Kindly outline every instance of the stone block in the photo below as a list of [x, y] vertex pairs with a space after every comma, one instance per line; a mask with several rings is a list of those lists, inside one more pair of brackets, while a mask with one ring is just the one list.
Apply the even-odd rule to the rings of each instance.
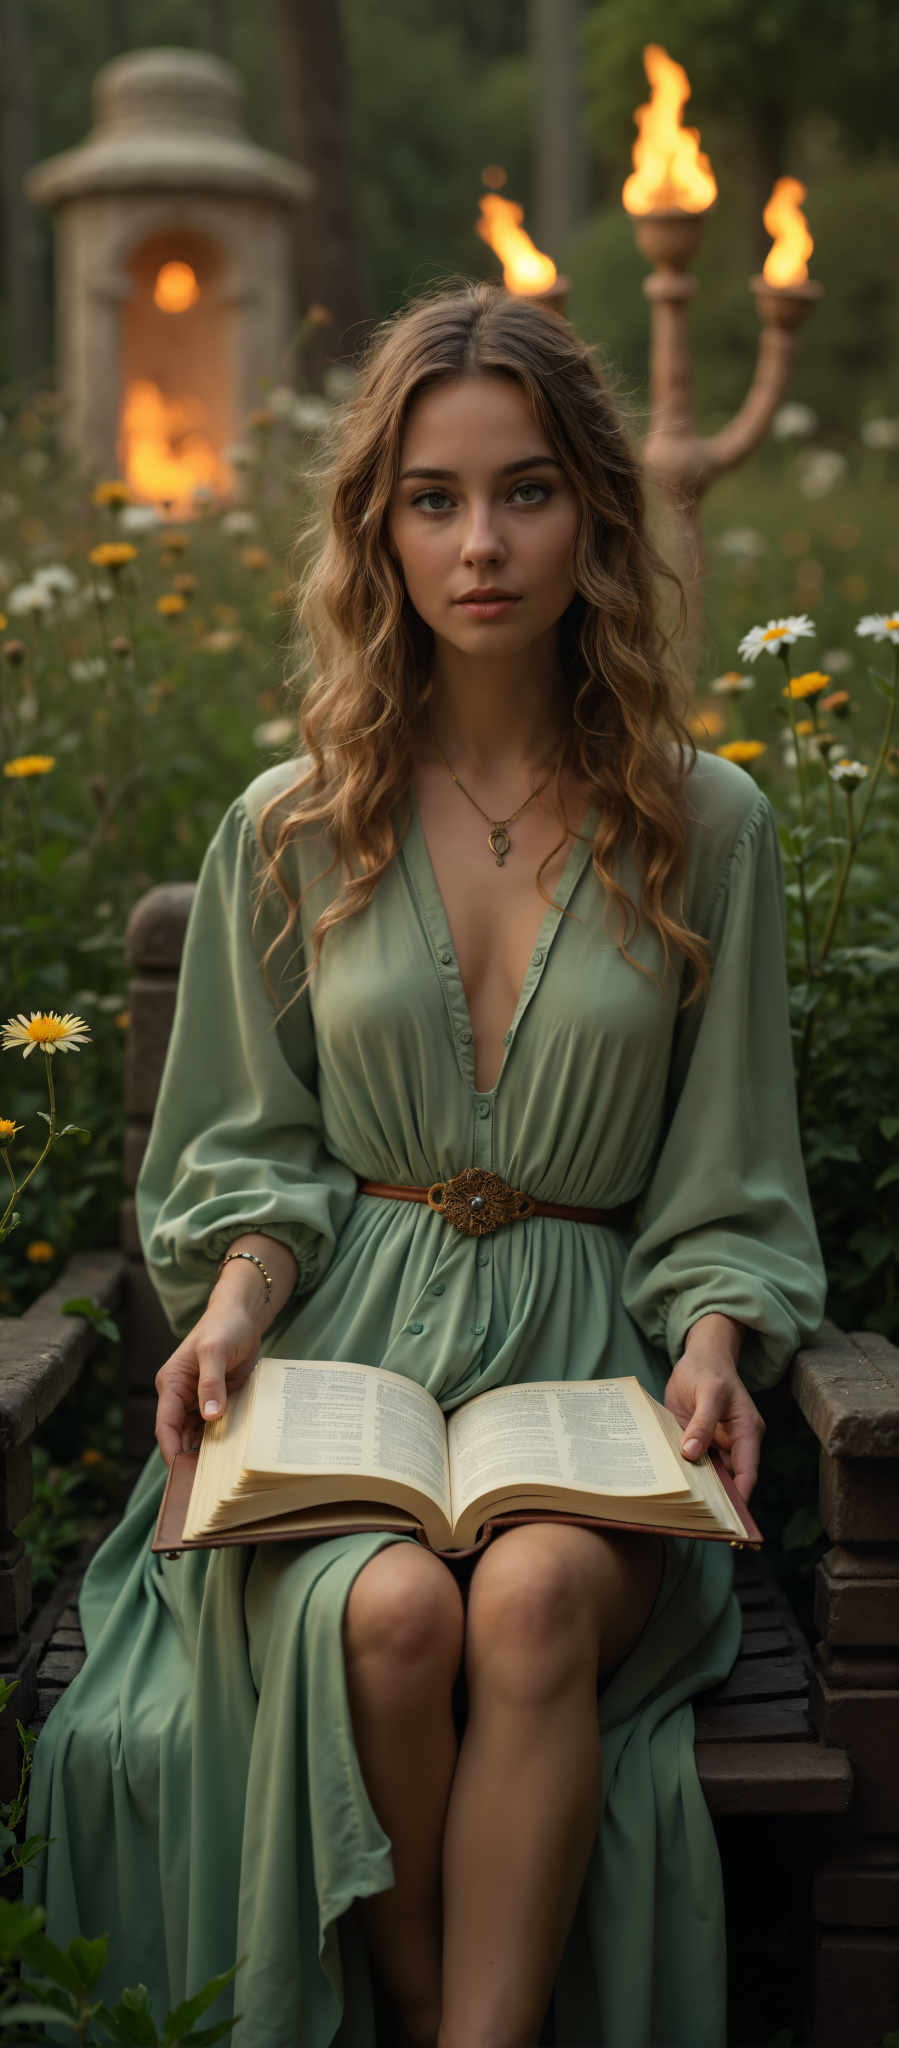
[[177, 974], [190, 910], [195, 892], [195, 883], [184, 881], [157, 885], [148, 890], [133, 907], [126, 928], [125, 947], [128, 964], [139, 973]]
[[868, 1331], [847, 1335], [826, 1321], [815, 1339], [796, 1355], [791, 1382], [798, 1404], [822, 1446], [832, 1457], [849, 1458], [899, 1459], [899, 1351], [886, 1339]]
[[895, 2027], [899, 2006], [899, 1938], [888, 1932], [865, 1933], [860, 1930], [827, 1931], [819, 1936], [816, 1959], [815, 2048], [880, 2048], [884, 2035]]
[[838, 1856], [817, 1872], [815, 1880], [815, 1917], [819, 1925], [881, 1929], [899, 1928], [899, 1842], [893, 1839], [882, 1844], [860, 1845], [859, 1850]]
[[170, 1328], [158, 1298], [142, 1262], [129, 1260], [126, 1272], [127, 1371], [129, 1389], [152, 1393], [157, 1371], [177, 1345], [178, 1340]]
[[899, 1690], [831, 1685], [826, 1671], [817, 1671], [813, 1687], [813, 1714], [821, 1740], [847, 1750], [853, 1770], [854, 1794], [850, 1817], [855, 1828], [876, 1837], [899, 1833]]
[[31, 1609], [32, 1601], [31, 1586], [32, 1578], [31, 1559], [20, 1539], [8, 1534], [0, 1542], [0, 1638], [11, 1639], [17, 1637]]
[[126, 1128], [123, 1151], [123, 1173], [125, 1189], [130, 1193], [134, 1190], [146, 1147], [150, 1125], [147, 1119], [132, 1119]]
[[899, 1548], [835, 1547], [826, 1553], [816, 1571], [814, 1619], [818, 1634], [832, 1645], [899, 1647]]
[[0, 1530], [13, 1531], [33, 1504], [33, 1478], [31, 1448], [27, 1443], [0, 1453]]
[[821, 1518], [829, 1535], [835, 1542], [883, 1544], [899, 1541], [899, 1464], [892, 1458], [834, 1456], [822, 1448], [819, 1461], [819, 1505]]

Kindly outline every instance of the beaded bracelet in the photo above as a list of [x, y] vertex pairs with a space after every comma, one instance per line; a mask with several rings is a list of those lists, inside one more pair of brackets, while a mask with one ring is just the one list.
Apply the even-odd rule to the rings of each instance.
[[245, 1250], [230, 1251], [222, 1261], [218, 1270], [219, 1275], [227, 1262], [233, 1259], [240, 1258], [246, 1259], [255, 1264], [262, 1275], [266, 1284], [267, 1291], [265, 1298], [266, 1304], [271, 1300], [272, 1278], [259, 1257]]

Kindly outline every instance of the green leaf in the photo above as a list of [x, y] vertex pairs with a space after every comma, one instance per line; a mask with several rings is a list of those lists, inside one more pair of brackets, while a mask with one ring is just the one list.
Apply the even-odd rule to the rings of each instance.
[[878, 1128], [882, 1136], [887, 1140], [891, 1140], [899, 1136], [899, 1116], [888, 1116], [879, 1120]]
[[0, 2028], [6, 2028], [14, 2025], [50, 2023], [69, 2029], [74, 2035], [80, 2032], [80, 2021], [51, 2006], [27, 2003], [8, 2008], [0, 2014]]
[[194, 2021], [212, 2006], [224, 1988], [234, 1977], [242, 1962], [238, 1962], [225, 1973], [210, 1980], [200, 1991], [171, 2011], [166, 2018], [163, 2039], [163, 2048], [174, 2048], [174, 2044], [179, 2043]]
[[871, 669], [869, 673], [874, 686], [892, 707], [897, 690], [895, 684]]
[[42, 1928], [45, 1917], [44, 1909], [38, 1906], [29, 1908], [21, 1900], [13, 1901], [0, 1899], [0, 1961], [7, 1963], [21, 1955], [26, 1942]]
[[182, 2038], [178, 2048], [211, 2048], [211, 2044], [225, 2037], [243, 2015], [235, 2013], [234, 2018], [198, 2031], [193, 2031]]
[[22, 1954], [29, 1970], [35, 1970], [51, 1982], [71, 1993], [79, 2000], [84, 1987], [79, 1970], [68, 1951], [63, 1951], [43, 1932], [39, 1931], [30, 1935], [23, 1945]]
[[92, 1134], [88, 1129], [72, 1124], [67, 1124], [58, 1130], [56, 1134], [59, 1139], [71, 1135], [77, 1135], [89, 1139]]
[[89, 1297], [76, 1297], [69, 1300], [62, 1306], [61, 1313], [68, 1315], [78, 1315], [84, 1317], [101, 1334], [114, 1341], [118, 1341], [120, 1336], [119, 1327], [109, 1315], [105, 1307]]
[[69, 1944], [67, 1952], [80, 1976], [83, 1987], [89, 1991], [94, 1987], [103, 1971], [106, 1961], [109, 1936], [103, 1935], [91, 1940], [81, 1937], [74, 1938]]
[[899, 1180], [899, 1161], [886, 1169], [877, 1179], [874, 1184], [874, 1189], [876, 1193]]

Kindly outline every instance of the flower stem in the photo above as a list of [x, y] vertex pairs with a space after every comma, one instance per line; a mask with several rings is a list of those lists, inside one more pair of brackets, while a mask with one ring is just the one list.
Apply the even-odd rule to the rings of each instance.
[[899, 694], [899, 646], [893, 645], [893, 696], [889, 706], [880, 748], [868, 785], [857, 828], [857, 843], [861, 839], [879, 779], [883, 771], [893, 738]]
[[44, 1051], [43, 1056], [48, 1088], [50, 1111], [50, 1117], [47, 1140], [40, 1154], [21, 1183], [17, 1187], [0, 1223], [0, 1228], [8, 1215], [12, 1206], [12, 1201], [23, 1192], [42, 1164], [54, 1142], [56, 1131], [56, 1108], [55, 1093], [52, 1072], [52, 1055]]

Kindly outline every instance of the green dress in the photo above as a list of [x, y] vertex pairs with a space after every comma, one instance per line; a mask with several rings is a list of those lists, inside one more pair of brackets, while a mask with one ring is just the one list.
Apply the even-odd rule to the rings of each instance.
[[[257, 777], [227, 811], [203, 863], [186, 943], [174, 1028], [138, 1192], [139, 1227], [152, 1278], [179, 1337], [200, 1317], [221, 1255], [251, 1227], [288, 1243], [298, 1259], [296, 1291], [263, 1340], [266, 1351], [378, 1365], [416, 1378], [449, 1410], [475, 1393], [510, 1382], [634, 1374], [659, 1398], [692, 1322], [718, 1309], [747, 1325], [742, 1371], [752, 1390], [774, 1382], [822, 1314], [824, 1283], [797, 1140], [784, 972], [782, 894], [774, 816], [749, 776], [718, 758], [701, 755], [688, 781], [687, 920], [710, 940], [714, 970], [708, 999], [685, 1010], [651, 931], [631, 946], [649, 974], [623, 960], [590, 859], [593, 815], [571, 853], [530, 959], [494, 1089], [477, 1091], [471, 1025], [450, 930], [415, 804], [403, 845], [366, 910], [328, 934], [313, 987], [277, 1023], [258, 960], [283, 919], [279, 905], [252, 924], [259, 810], [293, 778], [284, 763]], [[391, 1844], [371, 1808], [354, 1746], [341, 1647], [341, 1616], [356, 1573], [395, 1535], [364, 1534], [311, 1545], [242, 1546], [161, 1559], [148, 1550], [165, 1474], [154, 1449], [118, 1528], [92, 1562], [81, 1596], [88, 1660], [46, 1723], [37, 1747], [28, 1824], [54, 1841], [28, 1885], [56, 1938], [110, 1931], [109, 1990], [143, 1980], [158, 2014], [240, 1957], [235, 2048], [375, 2048], [373, 1986], [355, 1901], [392, 1885]], [[725, 1982], [721, 1879], [714, 1835], [694, 1769], [691, 1696], [726, 1676], [740, 1636], [728, 1546], [669, 1539], [660, 1589], [643, 1635], [600, 1696], [605, 1811], [544, 2024], [554, 2048], [722, 2048]], [[631, 1232], [539, 1217], [479, 1240], [459, 1234], [425, 1206], [357, 1194], [357, 1177], [421, 1186], [475, 1164], [499, 1171], [511, 1184], [565, 1205], [640, 1205]], [[329, 856], [311, 834], [292, 853], [305, 882], [320, 876]], [[305, 935], [336, 884], [319, 878], [304, 906]], [[276, 992], [295, 986], [296, 958], [275, 977]]]

